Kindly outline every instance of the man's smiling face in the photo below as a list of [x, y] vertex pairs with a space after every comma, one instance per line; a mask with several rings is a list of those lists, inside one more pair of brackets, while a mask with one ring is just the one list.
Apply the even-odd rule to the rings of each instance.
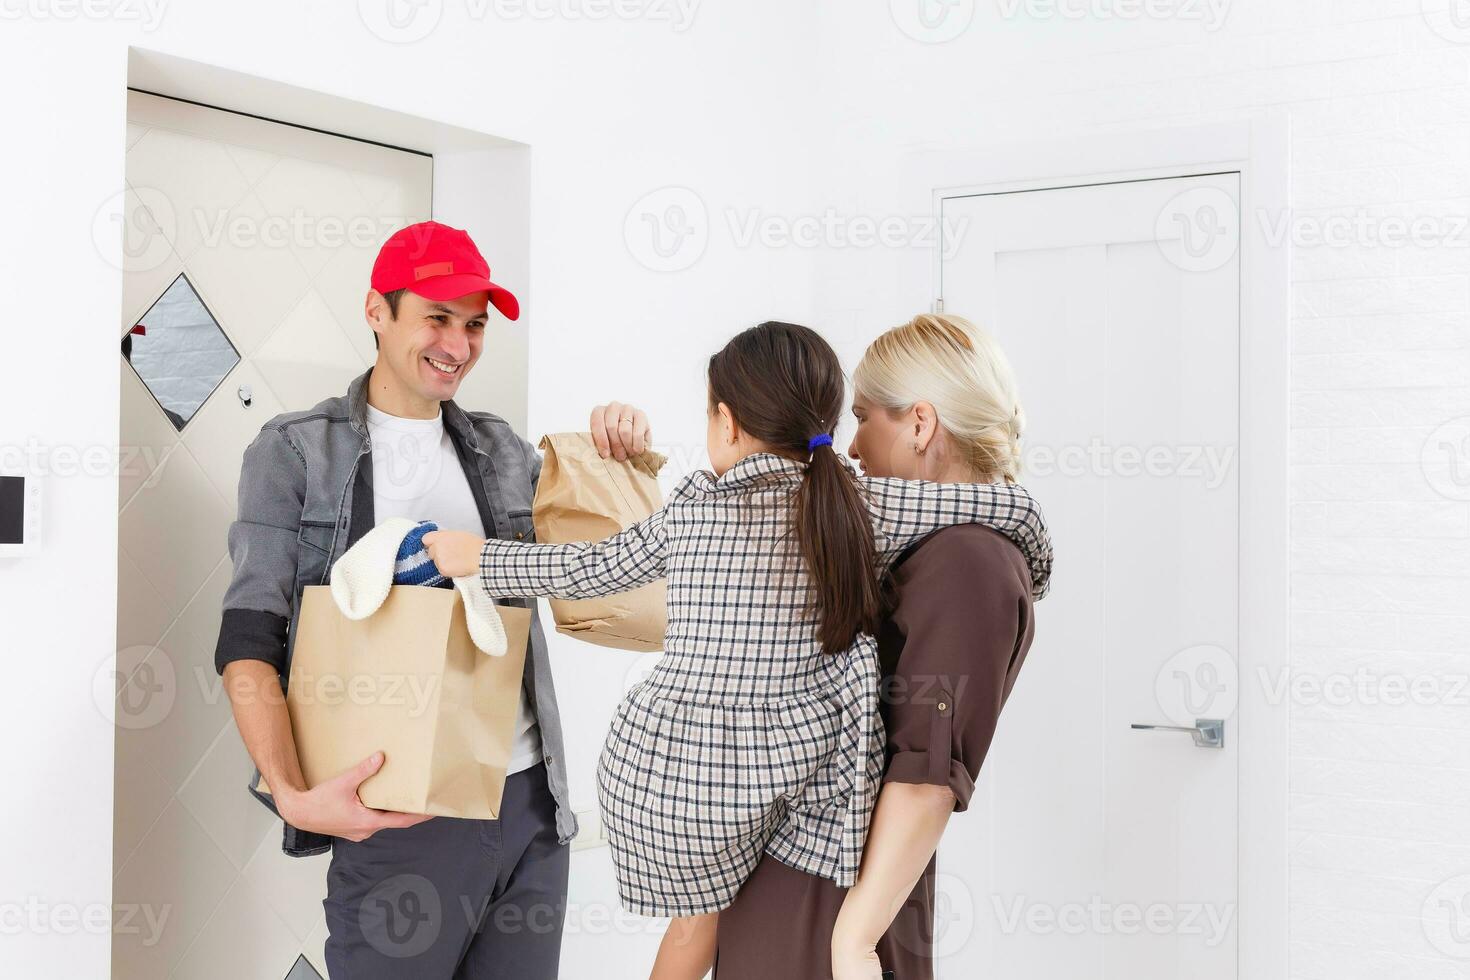
[[378, 336], [379, 350], [378, 364], [388, 367], [405, 390], [427, 401], [444, 401], [454, 397], [462, 380], [477, 361], [482, 351], [489, 296], [487, 292], [472, 293], [450, 300], [429, 300], [410, 291], [401, 292], [395, 318], [386, 297], [370, 290], [367, 302], [368, 319]]

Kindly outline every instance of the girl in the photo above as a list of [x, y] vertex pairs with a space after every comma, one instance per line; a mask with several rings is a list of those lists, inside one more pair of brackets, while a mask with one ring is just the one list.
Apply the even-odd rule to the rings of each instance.
[[[868, 833], [858, 883], [849, 891], [765, 857], [719, 919], [717, 980], [764, 980], [772, 977], [879, 978], [885, 968], [904, 980], [934, 980], [937, 846], [953, 811], [967, 810], [1004, 707], [1027, 657], [1035, 630], [1031, 578], [1021, 552], [1003, 536], [974, 524], [943, 529], [919, 542], [892, 563], [885, 584], [885, 617], [877, 634], [882, 692], [931, 692], [930, 698], [885, 697], [879, 704], [886, 734], [886, 767]], [[950, 483], [1002, 483], [1019, 479], [1023, 414], [1013, 370], [995, 339], [959, 316], [923, 314], [883, 334], [868, 347], [852, 376], [855, 433], [848, 452], [867, 475]]]
[[771, 321], [740, 333], [709, 361], [708, 449], [714, 473], [695, 471], [674, 488], [663, 510], [600, 543], [541, 545], [438, 531], [423, 540], [445, 576], [479, 573], [489, 595], [578, 598], [619, 593], [666, 576], [668, 619], [665, 653], [648, 677], [630, 690], [616, 710], [597, 768], [600, 802], [624, 906], [640, 915], [673, 917], [652, 976], [702, 978], [713, 960], [716, 912], [727, 906], [763, 855], [846, 887], [854, 883], [884, 758], [874, 631], [880, 615], [879, 573], [908, 545], [940, 527], [973, 521], [991, 526], [1013, 540], [1027, 558], [1034, 595], [1045, 594], [1051, 563], [1051, 546], [1036, 502], [1020, 487], [857, 478], [831, 445], [846, 393], [840, 365], [830, 346], [809, 328]]

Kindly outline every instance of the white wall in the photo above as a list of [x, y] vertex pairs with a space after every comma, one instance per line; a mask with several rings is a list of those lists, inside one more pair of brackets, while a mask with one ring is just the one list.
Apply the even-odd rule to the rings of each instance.
[[[1415, 0], [1235, 0], [1216, 31], [1198, 20], [1044, 17], [1048, 4], [982, 3], [966, 31], [945, 44], [921, 44], [894, 26], [906, 4], [705, 0], [686, 31], [660, 19], [472, 18], [479, 6], [448, 0], [438, 29], [414, 44], [388, 44], [367, 30], [354, 4], [268, 0], [243, 7], [174, 0], [154, 25], [139, 3], [106, 0], [111, 16], [89, 20], [58, 0], [6, 6], [0, 80], [8, 93], [5, 186], [11, 190], [0, 254], [11, 353], [0, 360], [0, 446], [112, 447], [117, 433], [115, 322], [120, 285], [111, 250], [91, 246], [94, 214], [121, 187], [126, 46], [129, 42], [518, 139], [533, 146], [530, 433], [581, 426], [591, 401], [635, 397], [654, 414], [657, 438], [692, 466], [702, 441], [702, 360], [724, 336], [760, 317], [808, 319], [854, 351], [862, 339], [928, 305], [928, 258], [917, 249], [812, 248], [743, 242], [748, 219], [908, 213], [910, 151], [1242, 116], [1279, 104], [1291, 112], [1295, 202], [1310, 215], [1360, 208], [1411, 215], [1463, 214], [1470, 184], [1470, 49], [1432, 31]], [[1470, 578], [1467, 505], [1436, 493], [1419, 461], [1428, 434], [1470, 411], [1470, 301], [1465, 253], [1451, 248], [1294, 248], [1293, 665], [1313, 677], [1359, 668], [1414, 678], [1463, 671]], [[113, 652], [116, 486], [109, 477], [56, 476], [46, 485], [47, 531], [41, 557], [0, 563], [0, 618], [8, 625], [0, 736], [10, 790], [0, 821], [0, 904], [43, 906], [43, 927], [6, 935], [0, 949], [6, 974], [104, 976], [109, 937], [79, 934], [88, 904], [110, 902], [111, 732], [91, 697], [93, 675]], [[1423, 934], [1420, 909], [1439, 881], [1470, 870], [1464, 709], [1372, 706], [1358, 698], [1341, 707], [1293, 707], [1292, 974], [1299, 979], [1459, 975]], [[612, 698], [636, 658], [557, 645], [566, 715], [584, 720], [571, 751], [580, 805], [592, 805], [591, 762]], [[634, 975], [650, 939], [589, 918], [568, 932], [566, 976]], [[663, 215], [672, 200], [709, 216], [708, 249], [688, 268], [666, 273], [624, 219]], [[573, 903], [606, 900], [605, 868], [580, 854]], [[644, 195], [671, 184], [696, 192], [639, 204]]]
[[[815, 172], [824, 175], [819, 202], [848, 217], [911, 216], [918, 154], [1243, 117], [1274, 110], [1290, 115], [1293, 204], [1303, 225], [1334, 215], [1427, 217], [1440, 239], [1420, 247], [1391, 248], [1381, 231], [1353, 234], [1345, 247], [1292, 246], [1292, 670], [1307, 694], [1291, 700], [1291, 975], [1299, 980], [1463, 976], [1470, 949], [1423, 925], [1430, 901], [1464, 896], [1470, 867], [1469, 695], [1463, 689], [1470, 590], [1470, 494], [1450, 477], [1437, 439], [1420, 465], [1428, 436], [1448, 421], [1464, 466], [1470, 393], [1470, 236], [1446, 217], [1470, 212], [1470, 31], [1456, 30], [1439, 3], [1408, 0], [1229, 0], [1215, 30], [1210, 4], [1168, 0], [1146, 6], [1170, 16], [1126, 18], [1146, 5], [1075, 0], [952, 4], [940, 30], [970, 25], [946, 43], [922, 43], [898, 30], [889, 10], [912, 10], [919, 0], [856, 6], [827, 0], [822, 17], [824, 139]], [[930, 256], [921, 250], [830, 248], [817, 269], [818, 322], [859, 340], [927, 308], [932, 296]], [[1392, 684], [1418, 682], [1428, 705], [1371, 703], [1396, 697]], [[1339, 686], [1328, 705], [1309, 686], [1325, 681]]]

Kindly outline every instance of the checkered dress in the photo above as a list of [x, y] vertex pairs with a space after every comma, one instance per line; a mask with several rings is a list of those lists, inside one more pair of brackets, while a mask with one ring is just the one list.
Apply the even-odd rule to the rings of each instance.
[[[600, 543], [548, 545], [489, 539], [482, 554], [480, 572], [490, 595], [583, 598], [621, 592], [666, 576], [668, 619], [665, 652], [649, 676], [628, 691], [615, 713], [597, 768], [599, 797], [624, 906], [647, 916], [691, 915], [725, 908], [766, 851], [788, 865], [848, 886], [854, 883], [883, 765], [884, 739], [878, 706], [876, 641], [865, 635], [841, 655], [821, 653], [807, 577], [790, 521], [792, 503], [806, 464], [766, 452], [741, 459], [720, 478], [696, 471], [676, 486], [663, 510]], [[882, 571], [908, 545], [938, 528], [964, 522], [987, 523], [1015, 541], [1031, 564], [1035, 594], [1044, 595], [1051, 566], [1051, 546], [1039, 509], [1026, 491], [1016, 486], [865, 479]]]

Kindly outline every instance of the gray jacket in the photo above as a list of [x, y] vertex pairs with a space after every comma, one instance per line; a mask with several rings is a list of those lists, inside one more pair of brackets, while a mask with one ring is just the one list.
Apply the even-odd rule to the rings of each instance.
[[[234, 660], [257, 659], [274, 665], [284, 688], [288, 681], [298, 610], [305, 585], [327, 584], [330, 566], [375, 523], [372, 484], [371, 445], [366, 420], [368, 371], [351, 382], [346, 396], [326, 399], [308, 411], [281, 414], [268, 421], [244, 453], [238, 492], [238, 514], [227, 535], [234, 573], [223, 602], [223, 617], [215, 655], [217, 672]], [[533, 540], [531, 506], [541, 466], [540, 455], [501, 418], [485, 412], [466, 412], [450, 400], [442, 403], [443, 420], [466, 474], [485, 528], [498, 538]], [[538, 722], [549, 786], [557, 806], [556, 829], [562, 844], [576, 836], [577, 824], [568, 800], [563, 738], [545, 639], [533, 599], [506, 598], [499, 601], [532, 608], [533, 618], [523, 680]], [[301, 830], [286, 823], [282, 850], [295, 857], [329, 850], [332, 837]], [[277, 813], [271, 797], [259, 791], [260, 771], [255, 769], [248, 787], [253, 796]]]

